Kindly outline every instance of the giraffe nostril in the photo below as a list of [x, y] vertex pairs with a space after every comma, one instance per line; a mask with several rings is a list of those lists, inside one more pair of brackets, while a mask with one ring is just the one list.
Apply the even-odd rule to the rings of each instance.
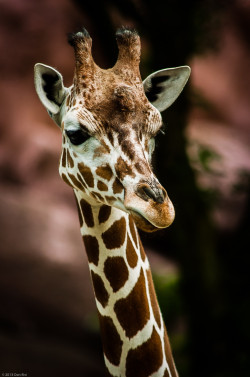
[[149, 198], [153, 199], [154, 201], [158, 201], [156, 200], [157, 198], [155, 191], [153, 191], [149, 186], [145, 186], [144, 185], [143, 190], [147, 196]]
[[147, 201], [150, 199], [157, 203], [163, 203], [167, 195], [165, 190], [159, 184], [150, 186], [150, 185], [146, 183], [142, 183], [138, 185], [136, 189], [136, 194], [141, 198], [146, 201]]

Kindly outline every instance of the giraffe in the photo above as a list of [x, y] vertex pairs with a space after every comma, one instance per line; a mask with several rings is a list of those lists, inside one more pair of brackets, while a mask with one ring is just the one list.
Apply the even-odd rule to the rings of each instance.
[[75, 68], [73, 84], [69, 89], [64, 86], [62, 76], [56, 69], [41, 63], [35, 64], [35, 85], [38, 96], [52, 118], [62, 131], [62, 152], [60, 161], [59, 172], [63, 180], [73, 188], [77, 203], [80, 222], [80, 228], [87, 255], [99, 319], [107, 376], [132, 377], [178, 377], [166, 330], [159, 307], [156, 296], [149, 263], [141, 242], [137, 228], [148, 232], [167, 227], [173, 222], [175, 214], [174, 207], [165, 190], [160, 184], [153, 172], [151, 164], [155, 136], [162, 128], [161, 112], [171, 105], [181, 92], [187, 81], [190, 74], [190, 68], [186, 66], [160, 70], [150, 75], [142, 82], [139, 69], [141, 47], [139, 34], [132, 29], [122, 28], [116, 31], [116, 38], [119, 51], [117, 61], [111, 69], [103, 69], [96, 65], [92, 56], [92, 40], [85, 28], [69, 36], [69, 43], [73, 46], [75, 57]]

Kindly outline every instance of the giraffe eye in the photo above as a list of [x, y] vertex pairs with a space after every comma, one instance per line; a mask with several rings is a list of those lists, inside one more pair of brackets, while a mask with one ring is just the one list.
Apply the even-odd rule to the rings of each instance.
[[66, 130], [66, 134], [70, 141], [73, 145], [78, 145], [82, 144], [87, 140], [91, 137], [90, 136], [87, 132], [82, 129], [79, 129], [75, 130]]

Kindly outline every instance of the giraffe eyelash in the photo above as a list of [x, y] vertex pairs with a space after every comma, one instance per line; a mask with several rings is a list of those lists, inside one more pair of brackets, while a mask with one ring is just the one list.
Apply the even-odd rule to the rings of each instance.
[[161, 127], [158, 129], [154, 136], [155, 137], [159, 136], [160, 135], [164, 135], [166, 134], [165, 130], [166, 132], [166, 124], [164, 123], [162, 123]]
[[166, 134], [167, 124], [163, 122], [161, 128], [159, 130], [160, 133], [164, 135]]

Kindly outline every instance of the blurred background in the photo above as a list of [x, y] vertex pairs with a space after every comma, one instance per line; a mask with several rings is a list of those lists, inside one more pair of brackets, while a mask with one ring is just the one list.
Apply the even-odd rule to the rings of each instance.
[[142, 43], [141, 71], [143, 79], [154, 70], [188, 64], [192, 69], [191, 79], [181, 96], [162, 116], [167, 127], [165, 136], [159, 137], [155, 160], [155, 170], [161, 182], [167, 189], [176, 209], [176, 220], [170, 228], [152, 235], [140, 234], [151, 262], [158, 296], [169, 333], [177, 368], [181, 377], [244, 377], [250, 375], [250, 305], [249, 301], [250, 203], [250, 2], [246, 0], [174, 0], [157, 1], [149, 0], [42, 0], [0, 0], [0, 105], [0, 372], [25, 373], [30, 377], [104, 376], [104, 366], [95, 307], [86, 258], [80, 235], [76, 208], [72, 191], [59, 179], [58, 164], [61, 146], [60, 130], [55, 126], [38, 100], [33, 83], [33, 66], [38, 61], [55, 67], [62, 73], [66, 87], [71, 85], [74, 67], [73, 49], [67, 44], [66, 34], [85, 26], [93, 38], [93, 54], [96, 61], [103, 68], [111, 67], [115, 63], [117, 51], [114, 35], [116, 29], [122, 25], [134, 27], [140, 32]]

